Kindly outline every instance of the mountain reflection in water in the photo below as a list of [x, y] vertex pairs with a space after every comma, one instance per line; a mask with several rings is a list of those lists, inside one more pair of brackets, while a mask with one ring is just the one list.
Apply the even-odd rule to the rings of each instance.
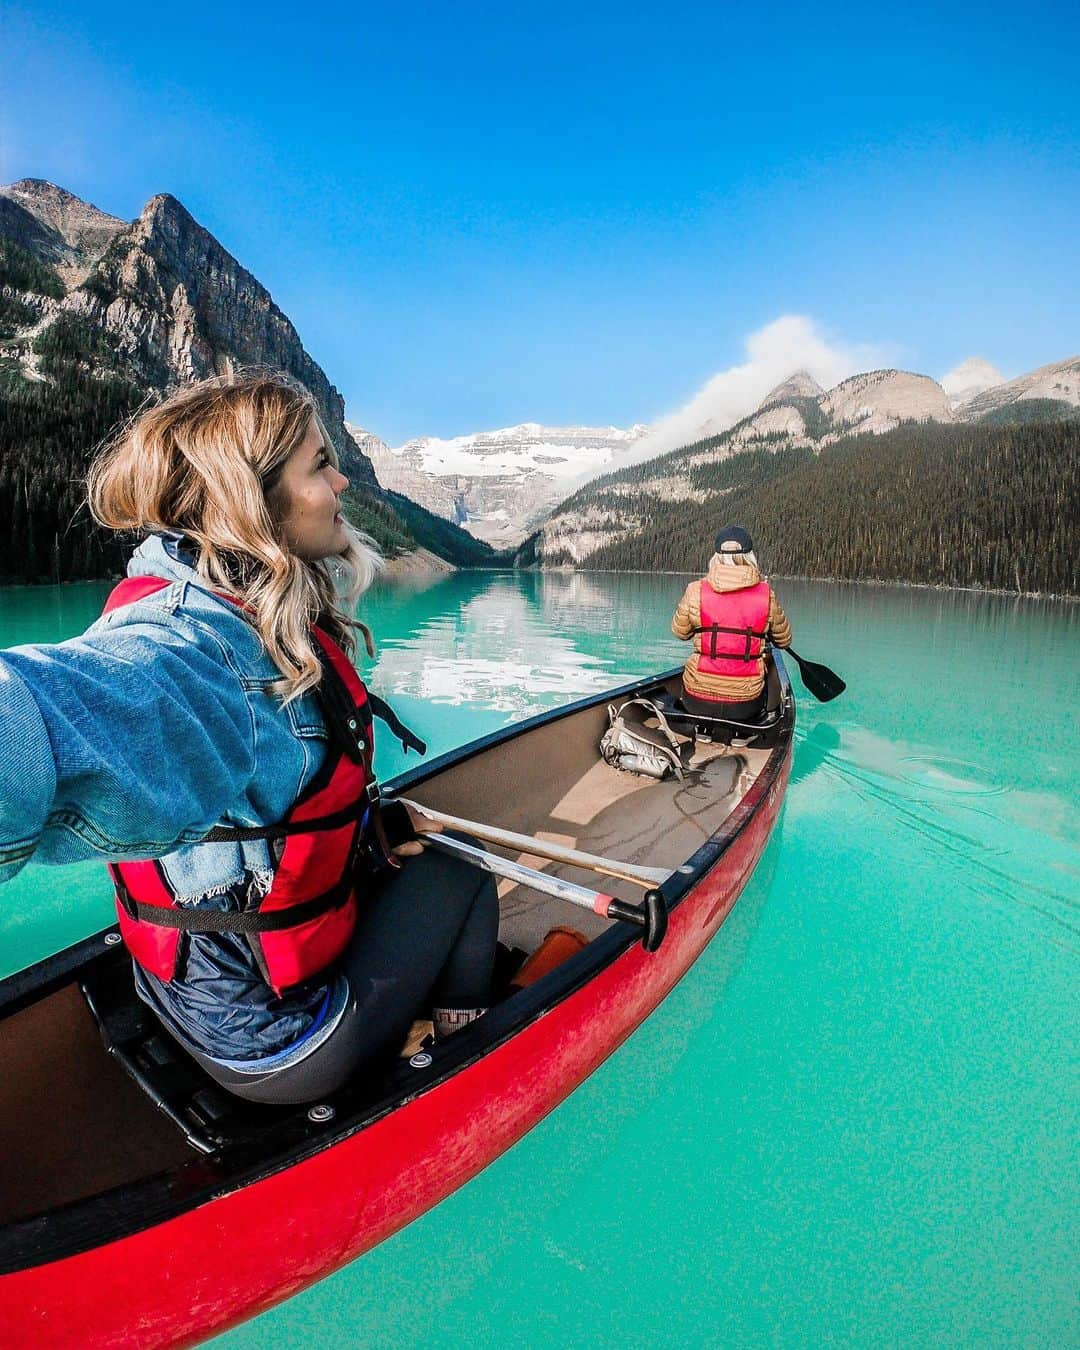
[[[457, 706], [470, 703], [515, 719], [621, 684], [638, 674], [675, 666], [680, 658], [680, 644], [656, 622], [656, 595], [644, 607], [630, 603], [612, 604], [610, 591], [585, 574], [517, 574], [452, 579], [460, 597], [454, 605], [431, 607], [433, 591], [425, 590], [426, 613], [404, 632], [414, 599], [381, 588], [363, 602], [362, 613], [375, 630], [379, 652], [369, 678], [374, 688], [408, 698]], [[672, 612], [684, 582], [670, 586]]]
[[535, 710], [538, 698], [553, 695], [564, 702], [601, 689], [610, 683], [611, 662], [580, 649], [521, 588], [510, 581], [497, 581], [488, 589], [466, 600], [455, 613], [435, 615], [423, 622], [413, 636], [388, 638], [382, 645], [371, 682], [401, 694], [453, 704], [476, 703], [519, 717]]

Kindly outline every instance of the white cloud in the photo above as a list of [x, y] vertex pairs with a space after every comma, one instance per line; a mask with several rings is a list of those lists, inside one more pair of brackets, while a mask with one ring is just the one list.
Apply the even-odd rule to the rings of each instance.
[[939, 382], [948, 395], [965, 399], [972, 398], [978, 393], [1005, 382], [1003, 375], [982, 357], [972, 357], [962, 362], [942, 377]]
[[705, 436], [720, 433], [753, 411], [773, 388], [800, 370], [808, 372], [825, 390], [853, 374], [887, 365], [884, 350], [866, 345], [842, 346], [828, 341], [809, 317], [785, 314], [750, 335], [745, 342], [747, 360], [713, 376], [680, 410], [658, 419], [650, 433], [635, 448], [633, 460], [641, 461]]

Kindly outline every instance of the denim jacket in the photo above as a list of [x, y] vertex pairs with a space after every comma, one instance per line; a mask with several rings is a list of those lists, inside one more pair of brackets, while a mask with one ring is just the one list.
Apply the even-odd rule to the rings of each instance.
[[[215, 825], [264, 826], [280, 820], [319, 769], [327, 751], [327, 734], [317, 698], [308, 693], [286, 706], [269, 689], [281, 677], [256, 633], [233, 605], [214, 596], [193, 570], [181, 536], [152, 536], [134, 552], [127, 574], [167, 578], [170, 586], [100, 618], [82, 636], [54, 645], [25, 645], [0, 652], [0, 714], [7, 744], [20, 746], [20, 755], [0, 758], [0, 882], [8, 880], [28, 861], [59, 864], [89, 859], [158, 858], [182, 903], [238, 909], [251, 886], [267, 887], [273, 871], [267, 841], [193, 845]], [[278, 999], [261, 979], [245, 940], [237, 935], [189, 934], [178, 980], [166, 984], [137, 967], [138, 991], [178, 1035], [209, 1055], [236, 1062], [277, 1055], [326, 1023], [327, 1008], [343, 1008], [343, 980]]]

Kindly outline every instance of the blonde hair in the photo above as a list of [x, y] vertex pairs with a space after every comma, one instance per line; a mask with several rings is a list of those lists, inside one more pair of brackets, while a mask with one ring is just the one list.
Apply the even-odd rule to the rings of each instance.
[[181, 531], [197, 548], [196, 572], [210, 587], [239, 599], [283, 679], [274, 687], [286, 703], [319, 685], [321, 667], [309, 628], [317, 620], [352, 656], [356, 629], [361, 629], [371, 654], [370, 634], [351, 617], [356, 601], [384, 563], [371, 538], [348, 527], [348, 546], [340, 556], [316, 563], [298, 558], [285, 544], [281, 525], [287, 506], [277, 485], [278, 475], [314, 420], [336, 467], [337, 457], [308, 390], [282, 374], [252, 371], [204, 380], [135, 415], [97, 456], [89, 471], [87, 485], [90, 509], [97, 522], [117, 531]]
[[748, 565], [760, 570], [754, 550], [748, 550], [744, 552], [715, 552], [710, 560], [710, 567], [717, 562], [729, 566], [744, 566]]

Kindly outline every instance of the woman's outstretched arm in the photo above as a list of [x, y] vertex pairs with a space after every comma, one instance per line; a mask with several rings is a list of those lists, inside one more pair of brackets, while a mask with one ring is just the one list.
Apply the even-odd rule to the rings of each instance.
[[203, 836], [243, 794], [255, 770], [255, 740], [252, 715], [245, 689], [217, 635], [203, 625], [173, 621], [170, 626], [144, 622], [96, 632], [54, 646], [26, 646], [0, 652], [0, 883], [9, 879], [29, 860], [64, 864], [85, 859], [159, 856]]

